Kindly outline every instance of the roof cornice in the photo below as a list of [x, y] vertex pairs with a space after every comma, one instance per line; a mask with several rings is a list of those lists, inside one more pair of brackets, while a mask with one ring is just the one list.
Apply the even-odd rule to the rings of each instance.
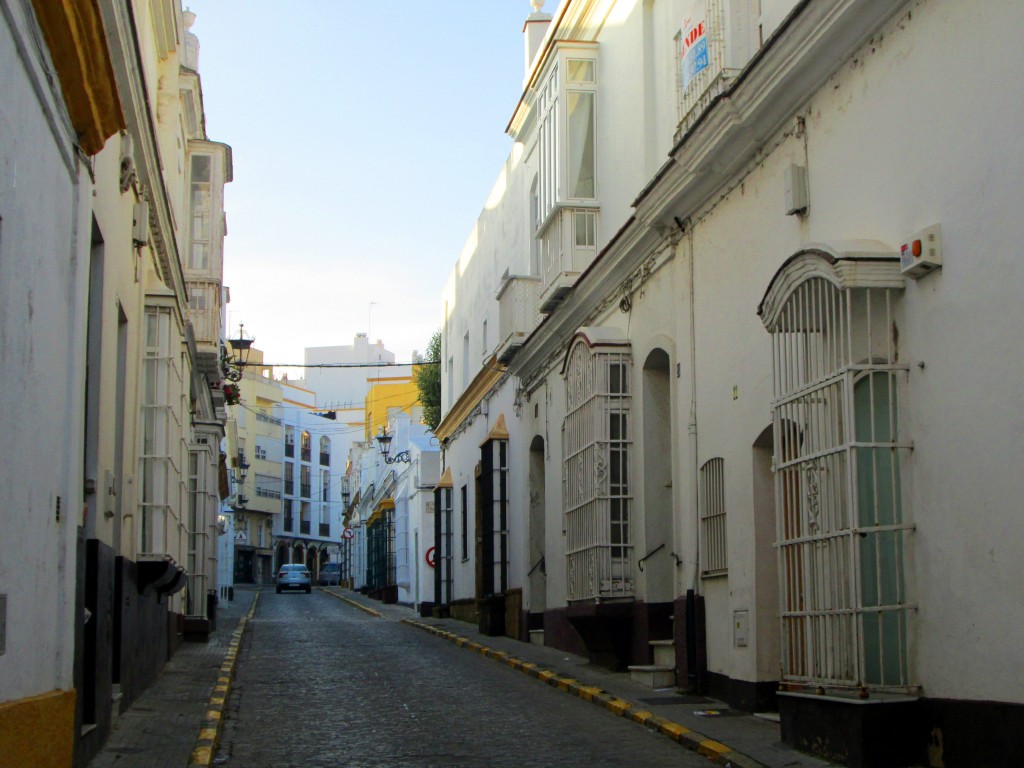
[[447, 412], [434, 433], [438, 440], [443, 442], [454, 434], [472, 414], [484, 398], [506, 373], [505, 366], [497, 362], [494, 356], [482, 367], [451, 409]]

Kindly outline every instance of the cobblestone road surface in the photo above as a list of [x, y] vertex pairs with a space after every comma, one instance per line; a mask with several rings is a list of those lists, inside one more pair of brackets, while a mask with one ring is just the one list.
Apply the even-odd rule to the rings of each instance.
[[591, 768], [618, 766], [707, 766], [710, 762], [639, 726], [540, 683], [520, 673], [397, 622], [374, 617], [317, 590], [313, 595], [264, 593], [244, 640], [215, 765], [231, 768], [389, 766], [584, 766]]

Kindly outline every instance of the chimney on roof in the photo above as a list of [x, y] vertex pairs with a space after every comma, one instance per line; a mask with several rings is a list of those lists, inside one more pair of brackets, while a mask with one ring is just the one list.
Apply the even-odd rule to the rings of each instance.
[[533, 11], [525, 22], [523, 30], [525, 45], [525, 78], [529, 77], [533, 62], [543, 40], [552, 17], [550, 14], [540, 12], [546, 0], [530, 0]]
[[199, 43], [197, 36], [191, 30], [196, 18], [196, 14], [186, 7], [182, 14], [183, 23], [185, 27], [185, 52], [184, 57], [186, 66], [194, 71], [198, 71]]

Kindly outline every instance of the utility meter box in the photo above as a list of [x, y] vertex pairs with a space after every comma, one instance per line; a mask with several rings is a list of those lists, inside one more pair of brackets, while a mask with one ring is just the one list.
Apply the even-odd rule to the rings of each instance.
[[133, 218], [132, 235], [133, 243], [138, 246], [146, 245], [148, 241], [149, 221], [149, 203], [145, 201], [134, 203], [133, 210]]
[[940, 226], [936, 224], [921, 230], [910, 237], [908, 241], [901, 246], [900, 253], [901, 273], [915, 280], [933, 271], [942, 267], [942, 254]]

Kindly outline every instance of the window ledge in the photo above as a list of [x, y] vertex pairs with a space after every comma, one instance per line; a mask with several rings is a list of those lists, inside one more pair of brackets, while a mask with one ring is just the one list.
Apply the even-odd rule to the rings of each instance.
[[724, 569], [718, 569], [714, 570], [702, 571], [701, 575], [703, 579], [714, 579], [728, 576], [728, 569], [726, 568]]

